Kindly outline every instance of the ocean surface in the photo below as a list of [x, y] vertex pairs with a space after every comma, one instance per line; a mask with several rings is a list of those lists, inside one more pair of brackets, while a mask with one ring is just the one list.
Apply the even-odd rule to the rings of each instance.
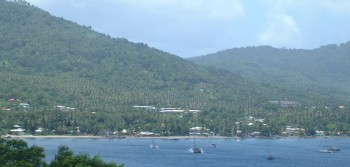
[[[76, 153], [87, 153], [91, 155], [100, 155], [107, 163], [112, 161], [118, 164], [122, 163], [127, 167], [195, 167], [199, 166], [212, 167], [263, 167], [267, 166], [282, 167], [335, 167], [350, 166], [350, 138], [328, 138], [319, 137], [315, 138], [289, 138], [267, 139], [259, 139], [251, 138], [238, 140], [234, 139], [196, 139], [197, 146], [202, 148], [205, 153], [199, 154], [189, 153], [188, 149], [193, 146], [193, 139], [182, 139], [178, 140], [130, 138], [122, 139], [71, 139], [31, 138], [23, 139], [30, 145], [37, 145], [45, 148], [46, 158], [48, 162], [54, 159], [60, 145], [64, 145], [68, 146]], [[339, 152], [329, 153], [322, 153], [318, 150], [332, 145], [342, 148]], [[275, 159], [267, 161], [266, 157], [269, 148]], [[149, 148], [152, 141], [158, 144], [159, 148]], [[210, 146], [214, 143], [216, 144], [216, 149]]]

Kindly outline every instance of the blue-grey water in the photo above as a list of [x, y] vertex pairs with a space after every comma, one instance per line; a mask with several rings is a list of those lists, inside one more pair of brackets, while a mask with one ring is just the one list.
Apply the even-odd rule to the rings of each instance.
[[[53, 160], [59, 146], [64, 145], [68, 146], [76, 153], [87, 153], [91, 155], [100, 155], [105, 161], [109, 162], [113, 161], [119, 164], [123, 163], [127, 167], [191, 167], [195, 166], [216, 167], [230, 167], [234, 166], [251, 167], [279, 166], [288, 167], [296, 167], [303, 166], [307, 167], [350, 166], [350, 138], [328, 138], [325, 143], [324, 138], [294, 138], [264, 139], [257, 139], [251, 138], [238, 141], [234, 139], [196, 139], [197, 145], [203, 149], [205, 153], [199, 154], [193, 154], [187, 151], [193, 144], [193, 140], [189, 139], [174, 140], [160, 139], [153, 139], [159, 146], [156, 150], [149, 147], [152, 141], [152, 139], [130, 138], [124, 139], [56, 139], [45, 138], [35, 139], [23, 139], [31, 145], [37, 145], [45, 148], [46, 156], [46, 160], [49, 161]], [[330, 146], [335, 145], [340, 147], [341, 151], [334, 153], [320, 153], [318, 150], [322, 147]], [[267, 161], [266, 157], [269, 144], [270, 150], [276, 159]], [[209, 147], [213, 143], [217, 144], [216, 148]]]

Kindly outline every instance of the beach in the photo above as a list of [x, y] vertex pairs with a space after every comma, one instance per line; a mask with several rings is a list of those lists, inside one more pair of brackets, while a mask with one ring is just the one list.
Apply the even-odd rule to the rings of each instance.
[[[192, 136], [127, 136], [129, 135], [121, 136], [103, 136], [83, 135], [6, 135], [8, 136], [3, 136], [1, 137], [14, 138], [19, 138], [17, 139], [26, 138], [73, 138], [80, 139], [78, 138], [85, 139], [115, 139], [134, 138], [148, 139], [146, 138], [153, 139], [165, 139], [174, 140], [187, 139], [191, 139], [194, 137]], [[211, 139], [223, 139], [228, 138], [226, 139], [234, 138], [236, 137], [217, 136], [196, 136], [196, 138]]]

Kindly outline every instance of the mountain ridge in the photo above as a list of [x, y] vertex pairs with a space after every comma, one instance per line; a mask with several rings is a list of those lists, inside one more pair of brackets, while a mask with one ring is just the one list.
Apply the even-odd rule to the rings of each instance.
[[[114, 105], [122, 105], [151, 105], [205, 109], [221, 100], [228, 105], [232, 99], [251, 99], [239, 92], [250, 92], [254, 94], [248, 85], [260, 86], [256, 84], [246, 82], [243, 78], [228, 71], [202, 67], [179, 57], [150, 47], [143, 43], [134, 43], [122, 38], [112, 38], [108, 35], [93, 31], [90, 27], [82, 26], [64, 19], [52, 16], [48, 13], [30, 5], [20, 5], [12, 2], [0, 1], [1, 5], [0, 21], [1, 39], [0, 43], [1, 57], [0, 68], [3, 74], [2, 81], [7, 77], [17, 77], [16, 89], [12, 89], [10, 84], [2, 85], [10, 90], [2, 92], [2, 97], [11, 98], [15, 95], [20, 98], [41, 104], [58, 105], [63, 102], [73, 106], [85, 106], [81, 110], [99, 110], [93, 104], [108, 106], [107, 100], [103, 97], [97, 101], [93, 97], [98, 95], [91, 95], [85, 86], [77, 87], [76, 84], [93, 85], [99, 89], [107, 89], [113, 92], [112, 98], [123, 97], [130, 100], [121, 100]], [[38, 81], [45, 77], [49, 80], [60, 84], [47, 84], [52, 86], [43, 85]], [[241, 102], [237, 102], [229, 105], [235, 105]], [[35, 87], [37, 91], [30, 91]], [[24, 84], [30, 82], [30, 86]], [[73, 86], [76, 90], [71, 89]], [[36, 101], [41, 98], [40, 102]]]
[[346, 71], [350, 66], [349, 57], [345, 54], [350, 52], [350, 42], [339, 44], [340, 45], [333, 44], [322, 46], [318, 48], [310, 50], [300, 49], [280, 49], [269, 46], [265, 46], [238, 48], [229, 49], [206, 55], [190, 58], [188, 59], [198, 64], [220, 68], [242, 75], [246, 79], [259, 82], [264, 82], [274, 84], [279, 84], [285, 86], [291, 86], [300, 89], [312, 89], [316, 87], [319, 89], [325, 89], [349, 95], [350, 91], [350, 87], [348, 85], [350, 81], [346, 79], [350, 76], [350, 73]]

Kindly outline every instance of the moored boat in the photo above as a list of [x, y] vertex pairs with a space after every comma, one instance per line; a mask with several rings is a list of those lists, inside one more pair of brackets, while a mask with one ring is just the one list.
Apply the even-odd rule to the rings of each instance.
[[193, 153], [203, 153], [203, 150], [202, 149], [195, 146], [187, 150], [190, 152]]
[[333, 151], [340, 151], [340, 147], [332, 146], [328, 148], [328, 150]]

